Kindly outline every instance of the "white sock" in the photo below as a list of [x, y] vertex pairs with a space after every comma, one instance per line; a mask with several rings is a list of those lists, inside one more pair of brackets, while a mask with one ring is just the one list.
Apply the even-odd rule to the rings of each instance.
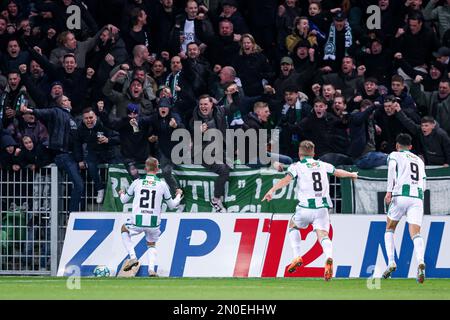
[[155, 266], [157, 254], [157, 251], [155, 247], [153, 246], [149, 246], [151, 247], [148, 247], [147, 255], [148, 261], [148, 268], [150, 274], [150, 271], [155, 271]]
[[326, 259], [331, 258], [332, 258], [332, 244], [331, 240], [327, 237], [326, 237], [322, 239], [321, 244], [324, 253], [326, 257]]
[[293, 249], [294, 257], [295, 258], [301, 256], [300, 248], [301, 240], [300, 234], [299, 230], [292, 228], [290, 228], [289, 231], [289, 237], [292, 249]]
[[388, 258], [388, 265], [395, 263], [395, 254], [394, 235], [394, 231], [392, 230], [387, 230], [384, 237], [385, 239], [385, 246]]
[[131, 259], [136, 259], [136, 256], [133, 243], [132, 243], [130, 234], [127, 232], [122, 232], [121, 234], [123, 243], [126, 249], [129, 254]]
[[424, 243], [423, 239], [420, 234], [417, 234], [413, 239], [414, 247], [416, 254], [417, 260], [419, 264], [424, 263]]

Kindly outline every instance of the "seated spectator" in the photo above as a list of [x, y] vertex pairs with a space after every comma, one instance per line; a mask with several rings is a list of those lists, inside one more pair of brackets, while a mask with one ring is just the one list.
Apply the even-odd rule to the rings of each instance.
[[437, 127], [434, 118], [430, 116], [426, 116], [421, 119], [421, 124], [419, 125], [410, 119], [401, 109], [400, 105], [396, 104], [395, 108], [397, 112], [397, 117], [409, 131], [413, 135], [419, 138], [421, 149], [419, 155], [423, 158], [426, 165], [440, 165], [448, 167], [450, 163], [450, 139], [445, 130]]
[[[80, 168], [87, 170], [94, 183], [94, 189], [97, 195], [96, 200], [97, 203], [102, 203], [105, 191], [105, 183], [101, 179], [99, 174], [98, 165], [104, 163], [112, 164], [119, 163], [116, 153], [115, 146], [119, 145], [120, 141], [118, 135], [104, 126], [102, 122], [98, 120], [92, 108], [85, 108], [82, 113], [82, 121], [78, 126], [78, 133], [75, 139], [74, 153], [75, 159], [78, 163]], [[84, 143], [86, 146], [85, 153], [83, 147]]]
[[[220, 106], [214, 105], [213, 100], [209, 95], [202, 95], [199, 99], [198, 107], [194, 108], [193, 117], [190, 123], [190, 127], [191, 133], [198, 129], [194, 127], [199, 125], [201, 134], [205, 134], [209, 129], [216, 129], [221, 131], [224, 137], [227, 125], [226, 121], [226, 117], [231, 115], [237, 110], [238, 106], [233, 103], [227, 106]], [[214, 194], [210, 202], [214, 211], [224, 213], [226, 209], [223, 204], [223, 198], [225, 194], [225, 184], [229, 177], [229, 173], [230, 169], [226, 163], [224, 154], [211, 154], [212, 159], [203, 159], [203, 151], [211, 142], [202, 141], [202, 148], [198, 151], [202, 152], [200, 156], [202, 160], [202, 164], [208, 171], [212, 171], [218, 175], [214, 183]], [[232, 94], [238, 90], [236, 85], [230, 94]], [[199, 156], [194, 154], [194, 160]], [[194, 152], [197, 150], [194, 147]]]

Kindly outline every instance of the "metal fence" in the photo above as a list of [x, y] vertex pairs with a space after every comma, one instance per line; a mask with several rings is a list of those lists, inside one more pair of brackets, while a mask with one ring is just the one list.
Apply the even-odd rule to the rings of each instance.
[[[56, 275], [58, 260], [61, 254], [68, 218], [67, 211], [72, 185], [68, 180], [67, 175], [60, 173], [54, 164], [34, 172], [28, 169], [21, 170], [17, 172], [12, 171], [0, 170], [0, 208], [1, 212], [0, 227], [1, 233], [0, 274], [43, 275]], [[92, 180], [87, 176], [87, 171], [83, 170], [82, 175], [85, 182], [85, 195], [80, 210], [85, 211], [102, 211], [102, 205], [96, 203], [96, 197]], [[102, 179], [106, 178], [107, 168], [102, 166], [100, 170]]]
[[[67, 212], [72, 186], [66, 175], [59, 172], [55, 165], [51, 165], [35, 172], [28, 169], [21, 170], [17, 172], [0, 170], [0, 208], [1, 212], [0, 227], [1, 234], [0, 251], [0, 275], [56, 275], [59, 259], [61, 255], [68, 217]], [[82, 176], [85, 182], [85, 195], [79, 211], [102, 211], [102, 204], [97, 204], [93, 183], [89, 177], [86, 170], [82, 170]], [[330, 192], [334, 206], [333, 213], [340, 212], [341, 198], [338, 178], [332, 176], [330, 182]], [[106, 182], [107, 174], [107, 166], [100, 166], [101, 179]]]

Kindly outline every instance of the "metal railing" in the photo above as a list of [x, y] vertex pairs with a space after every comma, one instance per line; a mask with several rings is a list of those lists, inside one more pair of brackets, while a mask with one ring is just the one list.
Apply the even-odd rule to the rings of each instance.
[[[68, 219], [67, 209], [73, 184], [68, 181], [67, 175], [59, 172], [57, 166], [53, 164], [34, 172], [28, 169], [24, 169], [17, 172], [4, 170], [0, 170], [0, 210], [1, 214], [0, 225], [1, 236], [0, 247], [0, 275], [56, 275], [59, 259], [61, 255]], [[89, 178], [86, 170], [82, 170], [81, 173], [85, 183], [85, 194], [79, 211], [103, 211], [102, 204], [97, 204], [93, 181]], [[330, 180], [330, 192], [334, 206], [332, 213], [340, 213], [341, 199], [339, 184], [339, 180], [332, 176]], [[100, 175], [102, 180], [106, 182], [107, 174], [107, 165], [100, 166]]]

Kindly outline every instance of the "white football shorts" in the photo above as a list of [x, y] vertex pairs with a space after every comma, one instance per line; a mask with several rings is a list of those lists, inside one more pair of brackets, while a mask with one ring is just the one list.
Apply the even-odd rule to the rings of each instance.
[[399, 221], [406, 214], [408, 224], [413, 224], [421, 226], [423, 218], [423, 202], [421, 199], [401, 196], [400, 196], [392, 197], [392, 201], [388, 209], [387, 215], [391, 220], [395, 221]]
[[312, 224], [314, 230], [321, 230], [329, 232], [330, 223], [329, 210], [328, 208], [310, 209], [297, 206], [295, 215], [293, 216], [293, 220], [297, 227], [303, 229], [307, 228], [309, 224]]

